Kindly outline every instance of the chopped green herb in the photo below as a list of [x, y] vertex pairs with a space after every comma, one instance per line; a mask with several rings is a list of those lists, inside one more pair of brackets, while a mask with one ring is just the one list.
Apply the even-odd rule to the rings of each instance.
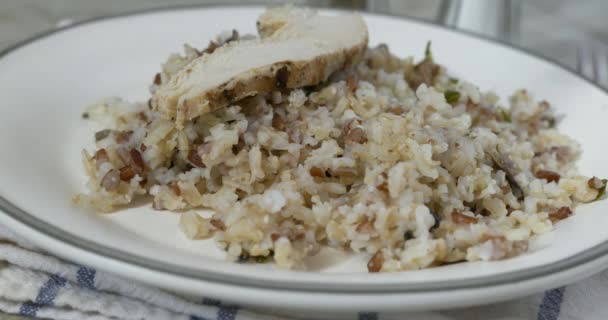
[[414, 238], [414, 236], [412, 232], [413, 231], [408, 230], [404, 232], [404, 240], [406, 241], [410, 240]]
[[433, 58], [431, 50], [431, 41], [428, 41], [426, 45], [425, 52], [425, 61], [433, 61]]
[[445, 91], [444, 95], [447, 103], [452, 104], [454, 104], [458, 102], [460, 98], [460, 94], [458, 91], [448, 90], [446, 91]]
[[512, 122], [512, 120], [511, 116], [508, 111], [504, 109], [500, 109], [501, 114], [504, 121], [507, 122]]
[[88, 119], [89, 118], [89, 114], [86, 112], [85, 111], [82, 115], [83, 120], [84, 119]]
[[439, 227], [441, 223], [441, 218], [439, 215], [432, 211], [430, 211], [430, 212], [433, 217], [435, 221], [433, 226], [430, 227], [429, 231], [431, 231], [431, 232], [438, 228], [440, 228]]
[[449, 78], [449, 82], [452, 84], [457, 84], [459, 81], [459, 79], [457, 78]]
[[99, 131], [95, 133], [95, 141], [99, 141], [104, 139], [110, 135], [111, 132], [112, 134], [112, 130], [108, 129], [104, 129], [104, 130]]
[[265, 263], [269, 261], [270, 256], [255, 256], [255, 262], [258, 263]]
[[247, 262], [250, 258], [250, 256], [248, 252], [244, 251], [239, 256], [237, 261], [242, 263], [243, 262]]
[[272, 260], [272, 258], [274, 255], [274, 251], [272, 250], [271, 249], [267, 256], [254, 256], [252, 257], [255, 262], [258, 263], [266, 263]]
[[601, 200], [604, 196], [606, 193], [606, 188], [608, 184], [608, 179], [601, 179], [603, 186], [599, 189], [597, 190], [599, 191], [597, 197], [596, 196], [595, 200]]

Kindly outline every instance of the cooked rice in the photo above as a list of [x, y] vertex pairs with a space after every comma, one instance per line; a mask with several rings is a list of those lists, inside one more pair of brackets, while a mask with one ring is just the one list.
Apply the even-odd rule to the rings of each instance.
[[[579, 174], [574, 164], [581, 151], [578, 143], [554, 129], [556, 118], [548, 102], [535, 100], [525, 89], [512, 94], [508, 107], [501, 105], [497, 96], [463, 80], [449, 78], [444, 67], [436, 68], [429, 86], [419, 75], [428, 59], [417, 65], [412, 58], [401, 59], [391, 54], [385, 44], [368, 50], [363, 62], [317, 87], [291, 90], [252, 97], [215, 112], [198, 117], [179, 132], [172, 121], [163, 118], [146, 103], [131, 103], [114, 98], [89, 108], [88, 117], [103, 122], [110, 131], [97, 132], [97, 152], [83, 151], [83, 162], [89, 178], [89, 194], [75, 196], [76, 203], [109, 213], [139, 197], [152, 196], [154, 209], [177, 211], [184, 234], [191, 239], [214, 238], [233, 261], [272, 261], [285, 268], [302, 268], [304, 259], [316, 253], [322, 245], [370, 254], [369, 272], [417, 269], [462, 261], [493, 260], [511, 257], [526, 251], [529, 239], [552, 230], [554, 222], [568, 216], [577, 204], [595, 200], [605, 183]], [[151, 92], [202, 53], [187, 45], [185, 55], [171, 55], [151, 88]], [[213, 217], [198, 215], [197, 209], [213, 209]], [[551, 172], [542, 179], [536, 176], [540, 170]]]

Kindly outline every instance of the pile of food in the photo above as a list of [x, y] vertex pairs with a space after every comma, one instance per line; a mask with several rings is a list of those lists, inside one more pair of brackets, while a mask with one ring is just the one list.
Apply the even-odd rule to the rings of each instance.
[[[107, 129], [95, 133], [96, 151], [82, 151], [90, 192], [73, 197], [76, 204], [106, 212], [114, 211], [140, 197], [152, 197], [152, 208], [178, 212], [182, 231], [191, 239], [214, 238], [232, 260], [243, 262], [272, 261], [285, 268], [302, 268], [304, 260], [325, 246], [369, 254], [369, 272], [418, 269], [456, 262], [505, 259], [526, 252], [530, 238], [551, 231], [555, 222], [571, 215], [578, 204], [601, 198], [607, 181], [579, 175], [574, 163], [581, 151], [577, 143], [556, 130], [557, 119], [548, 102], [535, 100], [524, 89], [514, 93], [505, 107], [492, 92], [481, 92], [475, 85], [449, 76], [433, 59], [429, 45], [421, 62], [393, 56], [386, 45], [367, 48], [367, 29], [360, 15], [323, 16], [305, 8], [281, 7], [267, 10], [257, 22], [259, 37], [239, 37], [237, 32], [219, 37], [202, 51], [186, 46], [185, 55], [172, 55], [154, 79], [149, 102], [134, 104], [113, 98], [91, 107], [84, 117], [104, 122]], [[212, 216], [198, 214], [203, 209], [211, 209]]]

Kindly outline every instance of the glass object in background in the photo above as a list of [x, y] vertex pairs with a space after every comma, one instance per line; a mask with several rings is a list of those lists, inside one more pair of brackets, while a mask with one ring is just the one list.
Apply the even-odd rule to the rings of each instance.
[[332, 7], [389, 12], [395, 15], [410, 16], [423, 19], [431, 20], [435, 18], [439, 0], [426, 1], [422, 0], [394, 1], [378, 0], [373, 1], [359, 0], [297, 0], [293, 1], [277, 0], [217, 0], [213, 1], [195, 0], [108, 0], [101, 1], [93, 0], [1, 0], [0, 5], [0, 48], [5, 48], [11, 44], [70, 21], [79, 21], [101, 16], [114, 15], [129, 12], [174, 6], [197, 5], [233, 5], [237, 4], [252, 5], [258, 4], [267, 5], [289, 3], [319, 7]]
[[608, 19], [605, 18], [605, 14], [608, 10], [608, 1], [600, 0], [568, 1], [564, 0], [535, 0], [522, 2], [521, 37], [516, 44], [545, 56], [552, 58], [559, 62], [572, 68], [576, 68], [577, 50], [581, 43], [594, 44], [608, 43]]
[[442, 0], [385, 0], [378, 1], [376, 0], [367, 0], [365, 6], [367, 11], [377, 13], [394, 15], [408, 17], [412, 17], [425, 20], [434, 21], [436, 20], [438, 10], [442, 1]]
[[[432, 21], [437, 21], [440, 8], [448, 4], [459, 3], [469, 8], [490, 3], [502, 4], [510, 0], [347, 0], [300, 0], [292, 1], [270, 0], [263, 1], [253, 0], [227, 0], [223, 1], [185, 0], [127, 0], [1, 0], [0, 5], [0, 48], [4, 48], [16, 42], [69, 21], [78, 21], [95, 17], [168, 6], [235, 4], [262, 4], [269, 5], [289, 2], [301, 5], [308, 5], [320, 7], [334, 7], [362, 9], [374, 12], [411, 17]], [[566, 0], [527, 0], [520, 3], [518, 23], [511, 24], [510, 35], [501, 39], [549, 57], [573, 68], [576, 67], [577, 49], [583, 43], [608, 42], [608, 20], [604, 17], [608, 9], [608, 1], [599, 0], [570, 1]], [[475, 10], [471, 11], [467, 9], [464, 23], [469, 25], [477, 23], [474, 17]], [[510, 19], [518, 18], [512, 14]], [[483, 31], [492, 30], [483, 27]]]
[[443, 0], [439, 9], [438, 16], [438, 22], [448, 26], [477, 33], [507, 42], [514, 42], [519, 36], [519, 30], [521, 15], [521, 0], [487, 0], [483, 1], [475, 0]]
[[608, 45], [598, 42], [583, 41], [579, 45], [577, 52], [577, 70], [583, 75], [594, 82], [607, 89], [608, 89]]
[[[79, 21], [96, 17], [169, 6], [216, 4], [263, 4], [268, 5], [288, 2], [303, 5], [326, 7], [357, 8], [374, 12], [411, 17], [432, 21], [447, 21], [449, 25], [456, 25], [451, 18], [439, 14], [441, 9], [449, 5], [454, 6], [458, 3], [468, 8], [481, 5], [486, 7], [490, 4], [481, 2], [497, 2], [500, 6], [506, 1], [494, 0], [352, 0], [282, 1], [278, 0], [256, 1], [239, 0], [216, 1], [188, 0], [0, 0], [0, 50], [38, 33], [54, 28], [59, 24], [74, 21]], [[517, 10], [522, 15], [516, 16], [507, 11], [511, 19], [516, 19], [519, 23], [511, 23], [507, 30], [508, 34], [501, 39], [548, 57], [573, 68], [577, 67], [577, 56], [582, 72], [593, 78], [594, 72], [601, 72], [599, 80], [608, 81], [608, 69], [606, 57], [607, 49], [592, 52], [591, 48], [605, 47], [604, 43], [608, 43], [608, 20], [604, 17], [608, 9], [608, 1], [598, 0], [571, 1], [567, 0], [528, 0], [519, 3], [519, 9], [509, 6], [510, 10]], [[462, 23], [470, 30], [471, 25], [483, 26], [479, 30], [487, 31], [502, 24], [499, 22], [490, 28], [486, 29], [483, 22], [473, 19], [475, 11], [465, 11]], [[597, 61], [597, 68], [594, 68], [593, 60]], [[497, 31], [488, 35], [502, 33]], [[490, 20], [488, 16], [481, 17]]]

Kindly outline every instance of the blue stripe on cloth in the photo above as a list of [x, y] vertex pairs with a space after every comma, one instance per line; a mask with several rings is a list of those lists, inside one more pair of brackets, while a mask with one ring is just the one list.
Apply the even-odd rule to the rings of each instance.
[[231, 307], [233, 306], [229, 307], [220, 307], [217, 314], [217, 320], [235, 320], [237, 315], [238, 309], [237, 307]]
[[77, 282], [80, 286], [93, 290], [95, 290], [95, 286], [94, 281], [95, 283], [96, 270], [82, 266], [77, 270]]
[[55, 275], [51, 275], [45, 284], [40, 288], [36, 298], [34, 302], [26, 302], [22, 304], [19, 311], [19, 315], [26, 316], [36, 316], [37, 311], [45, 305], [49, 305], [52, 304], [57, 295], [59, 291], [67, 282], [65, 278]]
[[360, 312], [358, 315], [358, 320], [378, 320], [378, 314], [374, 312]]
[[549, 290], [545, 292], [541, 305], [540, 304], [537, 319], [540, 320], [557, 320], [559, 316], [564, 295], [565, 287]]

